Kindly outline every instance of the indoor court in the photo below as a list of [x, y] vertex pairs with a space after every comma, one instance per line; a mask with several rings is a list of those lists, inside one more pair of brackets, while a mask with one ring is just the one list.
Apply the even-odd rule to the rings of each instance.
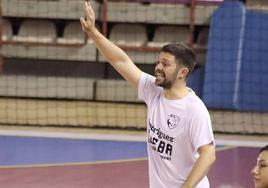
[[[109, 188], [140, 187], [144, 188], [148, 187], [148, 172], [147, 161], [146, 136], [144, 131], [101, 130], [97, 129], [69, 129], [65, 130], [61, 128], [28, 128], [22, 127], [18, 129], [14, 128], [6, 127], [0, 131], [0, 146], [1, 150], [0, 161], [0, 185], [4, 185], [9, 188], [30, 187], [50, 187], [54, 188], [65, 187], [84, 187]], [[217, 160], [209, 174], [211, 187], [224, 188], [228, 187], [237, 188], [250, 188], [254, 185], [250, 175], [250, 171], [254, 166], [260, 147], [268, 142], [265, 137], [227, 136], [216, 135], [217, 149]]]
[[[146, 124], [147, 110], [145, 103], [138, 99], [138, 94], [112, 67], [101, 55], [95, 46], [93, 40], [85, 35], [81, 28], [79, 18], [84, 16], [83, 7], [84, 0], [0, 0], [0, 188], [149, 188]], [[96, 26], [102, 34], [125, 51], [142, 71], [153, 74], [161, 47], [168, 43], [184, 42], [190, 45], [196, 53], [196, 66], [186, 83], [205, 104], [210, 114], [216, 145], [216, 161], [208, 175], [211, 188], [253, 188], [254, 184], [250, 172], [256, 163], [260, 148], [268, 144], [268, 52], [268, 2], [259, 0], [106, 0], [91, 0], [96, 19]]]

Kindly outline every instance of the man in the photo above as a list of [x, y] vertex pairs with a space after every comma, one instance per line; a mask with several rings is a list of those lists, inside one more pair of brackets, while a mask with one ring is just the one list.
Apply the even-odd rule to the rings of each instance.
[[254, 181], [255, 187], [256, 188], [268, 188], [268, 145], [267, 145], [262, 148], [261, 149], [259, 155], [257, 159], [257, 163], [253, 169], [252, 169], [251, 173]]
[[85, 2], [84, 6], [86, 19], [82, 18], [80, 20], [83, 29], [94, 42], [99, 51], [114, 68], [133, 86], [138, 89], [139, 98], [144, 100], [148, 107], [147, 129], [148, 137], [149, 178], [149, 183], [151, 188], [190, 188], [194, 187], [201, 188], [208, 188], [209, 184], [206, 175], [215, 158], [215, 152], [214, 141], [209, 114], [203, 103], [195, 94], [191, 89], [186, 87], [186, 79], [195, 66], [195, 56], [192, 50], [187, 46], [183, 44], [170, 44], [163, 47], [159, 56], [159, 60], [155, 68], [155, 77], [142, 72], [131, 60], [126, 53], [103, 36], [95, 27], [95, 17], [94, 12], [89, 2]]

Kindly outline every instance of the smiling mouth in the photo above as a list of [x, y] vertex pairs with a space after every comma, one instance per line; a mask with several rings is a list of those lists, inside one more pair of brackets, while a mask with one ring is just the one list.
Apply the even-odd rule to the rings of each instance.
[[162, 71], [158, 70], [155, 71], [155, 75], [156, 81], [155, 79], [156, 83], [158, 83], [159, 84], [164, 82], [165, 80], [165, 75]]
[[156, 80], [165, 80], [165, 76], [161, 74], [156, 74]]
[[259, 178], [253, 177], [253, 180], [255, 183], [259, 181]]
[[155, 74], [156, 78], [157, 76], [164, 77], [165, 77], [165, 74], [159, 71], [158, 70]]
[[155, 81], [156, 85], [163, 83], [165, 80], [165, 76], [162, 74], [156, 74], [155, 77]]

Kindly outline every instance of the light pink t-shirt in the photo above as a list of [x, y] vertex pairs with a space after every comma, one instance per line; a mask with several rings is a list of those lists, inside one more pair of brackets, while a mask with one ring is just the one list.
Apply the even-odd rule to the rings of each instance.
[[[155, 78], [149, 74], [143, 73], [139, 85], [139, 98], [143, 100], [148, 105], [147, 124], [147, 129], [148, 141], [147, 145], [148, 149], [149, 165], [149, 178], [150, 188], [180, 188], [190, 173], [194, 164], [199, 156], [197, 150], [201, 146], [214, 142], [213, 134], [212, 130], [210, 117], [207, 109], [201, 100], [197, 97], [193, 91], [189, 88], [190, 93], [182, 99], [174, 100], [168, 100], [163, 95], [163, 88], [156, 86], [154, 82]], [[209, 188], [209, 183], [207, 177], [204, 177], [195, 188]]]

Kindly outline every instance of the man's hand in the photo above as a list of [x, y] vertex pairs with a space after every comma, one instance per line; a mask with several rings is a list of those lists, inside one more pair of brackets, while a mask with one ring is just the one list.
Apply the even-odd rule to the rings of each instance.
[[179, 188], [192, 188], [192, 187], [185, 184], [184, 184]]
[[89, 1], [85, 1], [84, 4], [84, 8], [85, 18], [81, 17], [80, 20], [82, 27], [83, 31], [89, 34], [95, 30], [96, 29], [95, 26], [95, 16], [94, 11]]

